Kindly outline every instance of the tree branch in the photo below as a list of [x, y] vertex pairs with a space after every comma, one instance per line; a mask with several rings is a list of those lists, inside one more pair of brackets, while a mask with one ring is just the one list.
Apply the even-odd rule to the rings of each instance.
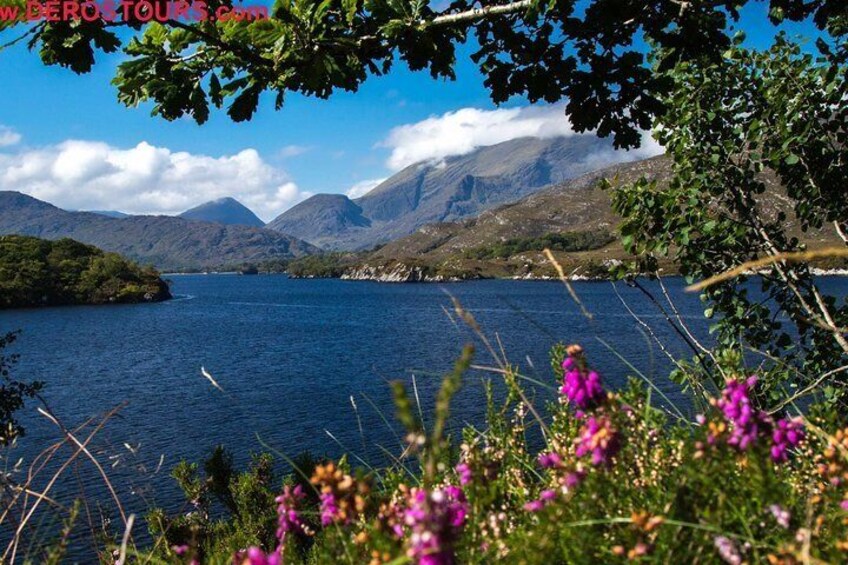
[[530, 8], [533, 4], [533, 0], [520, 0], [508, 4], [487, 6], [482, 8], [475, 8], [467, 11], [454, 14], [447, 14], [438, 16], [430, 20], [422, 20], [418, 23], [423, 26], [437, 26], [448, 25], [481, 19], [491, 15], [498, 15], [516, 13]]

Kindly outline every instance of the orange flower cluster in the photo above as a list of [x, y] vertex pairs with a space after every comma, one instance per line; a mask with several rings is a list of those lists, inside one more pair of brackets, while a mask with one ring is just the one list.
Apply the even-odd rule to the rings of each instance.
[[350, 475], [343, 472], [332, 462], [317, 466], [309, 482], [320, 490], [322, 524], [326, 526], [332, 523], [348, 524], [365, 511], [367, 503], [367, 496], [370, 491], [369, 485], [364, 481], [358, 481]]
[[612, 549], [613, 553], [618, 556], [626, 556], [628, 560], [638, 560], [650, 554], [653, 549], [659, 526], [663, 524], [666, 519], [662, 516], [653, 516], [646, 511], [632, 512], [631, 519], [632, 527], [637, 531], [638, 539], [632, 548], [628, 549], [621, 545], [614, 546]]

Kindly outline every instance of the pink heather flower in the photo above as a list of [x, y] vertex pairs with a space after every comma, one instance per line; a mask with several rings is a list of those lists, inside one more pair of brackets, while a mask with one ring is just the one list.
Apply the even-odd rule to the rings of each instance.
[[802, 422], [795, 420], [779, 419], [772, 430], [772, 445], [770, 452], [773, 461], [778, 462], [785, 462], [788, 458], [788, 450], [795, 447], [804, 439], [805, 435]]
[[620, 445], [618, 432], [613, 428], [608, 418], [602, 416], [598, 417], [592, 416], [584, 424], [575, 440], [576, 446], [575, 454], [579, 457], [591, 454], [591, 463], [596, 466], [602, 465], [610, 466], [612, 457], [619, 451]]
[[557, 494], [555, 490], [549, 490], [543, 490], [540, 494], [539, 499], [530, 501], [524, 505], [524, 509], [529, 512], [537, 512], [541, 510], [546, 506], [550, 504], [556, 500]]
[[749, 397], [749, 393], [757, 383], [757, 377], [753, 376], [743, 381], [729, 380], [726, 385], [721, 398], [715, 404], [727, 420], [732, 424], [730, 435], [727, 441], [728, 445], [733, 446], [742, 451], [751, 446], [756, 440], [760, 432], [760, 427], [769, 423], [768, 415], [754, 410]]
[[564, 481], [566, 488], [575, 488], [582, 482], [586, 475], [586, 471], [579, 469], [567, 474]]
[[532, 512], [536, 512], [540, 511], [544, 508], [544, 504], [542, 500], [535, 499], [525, 503], [523, 507], [525, 511]]
[[714, 539], [714, 544], [722, 560], [729, 565], [741, 565], [742, 561], [742, 558], [736, 546], [729, 538], [723, 536], [719, 536]]
[[188, 545], [174, 545], [171, 549], [176, 555], [181, 556], [185, 554], [188, 551], [189, 547]]
[[473, 474], [470, 465], [466, 462], [461, 462], [455, 468], [459, 476], [460, 484], [464, 486], [470, 483], [473, 478]]
[[779, 505], [774, 504], [769, 506], [769, 510], [772, 514], [778, 524], [785, 529], [789, 528], [791, 516], [790, 513]]
[[586, 409], [594, 407], [601, 403], [605, 397], [600, 375], [596, 372], [582, 368], [580, 363], [569, 355], [562, 363], [564, 374], [561, 392], [566, 397], [580, 409]]
[[554, 452], [548, 453], [541, 453], [538, 457], [538, 462], [541, 467], [546, 468], [558, 468], [562, 466], [562, 459], [558, 453]]
[[449, 485], [429, 492], [423, 489], [415, 489], [411, 494], [404, 517], [404, 521], [410, 532], [407, 554], [417, 565], [452, 565], [454, 561], [453, 544], [465, 522], [468, 510], [468, 506], [464, 494], [459, 487]]
[[306, 533], [306, 526], [297, 509], [305, 498], [303, 491], [302, 486], [298, 485], [293, 488], [287, 485], [281, 495], [276, 498], [278, 517], [278, 527], [276, 535], [282, 545], [285, 541], [286, 536], [289, 532], [302, 533]]
[[848, 499], [847, 499], [840, 501], [840, 508], [844, 510], [848, 511]]
[[339, 509], [335, 495], [331, 492], [327, 492], [320, 495], [321, 509], [321, 522], [323, 526], [328, 526], [334, 522], [339, 513]]
[[256, 547], [252, 547], [247, 550], [238, 552], [235, 556], [233, 562], [234, 565], [282, 565], [282, 558], [278, 550], [266, 555], [264, 551]]

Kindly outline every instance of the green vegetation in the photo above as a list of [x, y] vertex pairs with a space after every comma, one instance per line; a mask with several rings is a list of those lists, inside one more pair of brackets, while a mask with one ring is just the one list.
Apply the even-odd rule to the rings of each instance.
[[348, 267], [352, 266], [355, 255], [348, 253], [321, 253], [300, 258], [290, 261], [287, 266], [286, 271], [289, 275], [295, 278], [338, 278], [343, 274]]
[[[559, 402], [549, 403], [547, 412], [531, 405], [521, 383], [524, 377], [502, 359], [496, 359], [509, 392], [499, 403], [489, 389], [486, 427], [466, 427], [459, 438], [444, 434], [451, 403], [473, 358], [470, 346], [445, 380], [427, 422], [418, 417], [423, 411], [398, 382], [393, 384], [399, 420], [406, 429], [406, 450], [386, 468], [360, 468], [356, 456], [335, 461], [305, 454], [288, 461], [294, 473], [279, 477], [271, 454], [256, 455], [246, 471], [236, 471], [230, 455], [220, 446], [203, 465], [183, 461], [172, 471], [191, 511], [171, 514], [157, 507], [146, 517], [156, 548], [130, 554], [139, 562], [273, 565], [277, 563], [404, 563], [427, 565], [458, 563], [623, 563], [632, 561], [666, 563], [832, 563], [843, 562], [848, 548], [845, 512], [848, 430], [839, 430], [824, 412], [808, 419], [771, 415], [759, 399], [762, 385], [740, 364], [741, 357], [725, 357], [722, 367], [729, 379], [696, 423], [667, 401], [658, 404], [650, 386], [635, 380], [617, 394], [608, 393], [579, 346], [553, 348], [551, 384], [562, 385]], [[543, 445], [534, 450], [528, 438], [534, 428], [543, 430]], [[747, 411], [757, 405], [765, 411]]]
[[85, 245], [70, 239], [51, 241], [25, 236], [0, 236], [0, 308], [10, 308], [52, 305], [128, 303], [165, 300], [171, 297], [167, 285], [152, 268], [143, 268], [113, 253], [106, 253], [92, 246]]
[[16, 380], [12, 375], [12, 369], [18, 361], [18, 356], [7, 352], [8, 348], [14, 343], [20, 332], [11, 332], [0, 337], [0, 446], [7, 446], [11, 444], [19, 437], [23, 436], [25, 431], [15, 416], [16, 412], [23, 408], [25, 401], [38, 395], [43, 387], [43, 383], [38, 381], [29, 383]]
[[[843, 36], [835, 48], [821, 43], [819, 57], [807, 53], [781, 35], [770, 49], [760, 52], [742, 48], [742, 36], [720, 60], [681, 63], [666, 73], [677, 88], [664, 102], [668, 110], [658, 121], [658, 136], [673, 161], [671, 181], [663, 185], [646, 178], [613, 191], [614, 209], [625, 219], [621, 229], [623, 244], [637, 259], [621, 271], [655, 272], [657, 258], [670, 257], [689, 280], [703, 280], [751, 260], [769, 259], [755, 280], [743, 275], [710, 286], [703, 291], [706, 318], [715, 318], [714, 331], [722, 350], [743, 344], [781, 362], [764, 377], [772, 397], [782, 397], [794, 388], [820, 387], [831, 401], [848, 406], [848, 381], [844, 370], [848, 356], [848, 300], [825, 295], [820, 289], [807, 261], [786, 260], [786, 254], [805, 252], [807, 248], [786, 226], [798, 226], [803, 231], [825, 228], [835, 234], [844, 258], [848, 241], [848, 200], [844, 186], [848, 173], [848, 135], [845, 128], [848, 110], [844, 102], [848, 89], [848, 37]], [[719, 373], [709, 369], [717, 355], [697, 350], [695, 364], [706, 370], [695, 382], [722, 379]], [[763, 197], [774, 178], [784, 187], [785, 194]], [[790, 205], [775, 210], [775, 197]]]
[[553, 251], [574, 252], [596, 250], [604, 247], [617, 239], [615, 235], [605, 230], [591, 230], [587, 231], [551, 233], [538, 237], [532, 237], [512, 238], [497, 244], [475, 248], [466, 252], [467, 257], [480, 260], [493, 259], [505, 259], [527, 251], [539, 252], [547, 248]]
[[[269, 19], [250, 22], [218, 21], [143, 23], [131, 17], [106, 24], [97, 18], [70, 26], [63, 22], [19, 22], [20, 32], [47, 65], [61, 65], [81, 74], [92, 70], [98, 51], [112, 53], [123, 47], [126, 58], [118, 67], [115, 79], [120, 101], [129, 106], [150, 102], [153, 114], [172, 121], [190, 115], [200, 124], [207, 121], [213, 108], [227, 107], [227, 113], [235, 122], [252, 119], [265, 92], [271, 93], [276, 108], [281, 108], [292, 92], [324, 99], [339, 91], [356, 91], [370, 77], [383, 75], [400, 63], [415, 71], [426, 71], [435, 79], [453, 79], [459, 63], [457, 47], [473, 36], [476, 47], [471, 55], [494, 102], [502, 103], [514, 96], [551, 103], [565, 99], [568, 116], [577, 132], [595, 130], [604, 136], [612, 135], [618, 147], [635, 147], [665, 108], [660, 98], [674, 86], [644, 65], [646, 48], [654, 54], [661, 70], [694, 60], [716, 60], [730, 44], [731, 25], [751, 0], [705, 0], [695, 3], [656, 3], [564, 0], [501, 3], [460, 0], [441, 7], [430, 2], [367, 0], [296, 0], [274, 4]], [[818, 29], [838, 33], [839, 17], [845, 17], [844, 0], [769, 0], [766, 19], [751, 21], [751, 25], [812, 20]]]

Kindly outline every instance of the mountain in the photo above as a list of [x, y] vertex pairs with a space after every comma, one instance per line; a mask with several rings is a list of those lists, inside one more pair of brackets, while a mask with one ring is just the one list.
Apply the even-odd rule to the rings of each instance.
[[125, 218], [131, 215], [119, 211], [107, 210], [93, 210], [89, 212], [92, 213], [114, 218]]
[[307, 241], [331, 244], [337, 236], [353, 232], [359, 229], [367, 230], [371, 225], [371, 221], [363, 215], [363, 211], [361, 207], [344, 195], [338, 194], [317, 194], [295, 206], [267, 225], [268, 229], [275, 229], [283, 232], [287, 229], [295, 229], [301, 234], [297, 236]]
[[420, 163], [409, 166], [385, 181], [362, 197], [352, 200], [342, 195], [317, 195], [290, 209], [268, 224], [268, 228], [291, 234], [327, 249], [340, 250], [361, 250], [407, 235], [426, 224], [462, 220], [502, 204], [516, 201], [544, 187], [559, 183], [595, 169], [612, 158], [620, 160], [639, 158], [636, 153], [619, 153], [614, 158], [611, 142], [592, 135], [576, 135], [549, 139], [521, 138], [478, 149], [466, 155], [450, 157], [438, 163]]
[[[461, 279], [470, 278], [555, 276], [554, 272], [540, 251], [546, 247], [552, 249], [566, 272], [591, 276], [602, 275], [610, 263], [628, 258], [615, 233], [620, 220], [611, 209], [610, 193], [599, 188], [600, 179], [614, 179], [615, 184], [628, 184], [644, 176], [665, 184], [671, 176], [671, 161], [661, 156], [635, 162], [611, 166], [538, 191], [516, 202], [485, 211], [477, 217], [456, 222], [428, 224], [409, 235], [390, 242], [371, 252], [315, 256], [292, 262], [289, 271], [298, 276], [339, 276], [346, 278], [392, 281]], [[763, 215], [773, 219], [781, 211], [791, 217], [791, 202], [772, 174], [764, 177], [768, 188], [761, 201]], [[789, 232], [812, 248], [841, 245], [830, 230], [809, 230], [805, 234], [795, 225], [789, 225]], [[663, 260], [660, 265], [669, 271], [675, 268], [669, 261]]]
[[179, 215], [179, 217], [189, 220], [212, 222], [227, 225], [239, 225], [259, 228], [264, 227], [265, 223], [255, 215], [252, 211], [235, 199], [230, 197], [226, 197], [211, 201], [188, 210]]
[[10, 234], [27, 235], [53, 240], [67, 237], [109, 251], [116, 252], [143, 263], [150, 263], [163, 270], [211, 269], [247, 263], [298, 257], [317, 251], [315, 247], [296, 238], [271, 230], [241, 226], [231, 226], [164, 216], [132, 216], [125, 218], [113, 218], [89, 212], [67, 212], [47, 203], [17, 192], [0, 191], [0, 235]]

